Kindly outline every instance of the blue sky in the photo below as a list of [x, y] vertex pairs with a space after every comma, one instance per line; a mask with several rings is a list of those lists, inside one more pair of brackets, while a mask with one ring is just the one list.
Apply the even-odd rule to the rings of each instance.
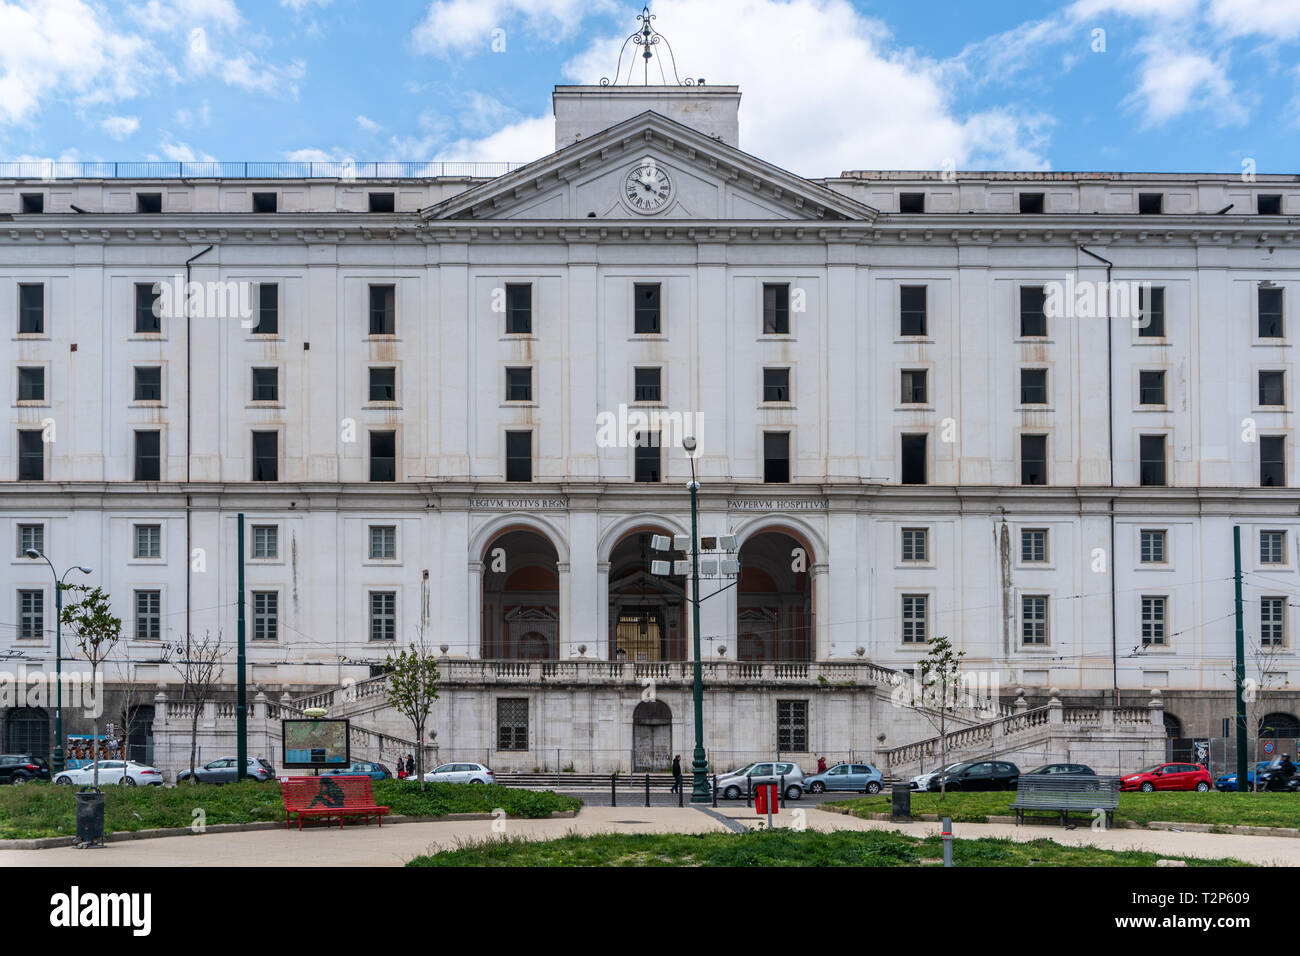
[[[664, 0], [650, 6], [683, 74], [741, 86], [741, 148], [807, 176], [833, 175], [845, 169], [1045, 169], [1239, 172], [1251, 160], [1260, 172], [1296, 172], [1300, 153], [1300, 0], [911, 0]], [[138, 3], [79, 0], [0, 0], [0, 157], [103, 160], [176, 159], [531, 160], [551, 145], [550, 90], [555, 83], [594, 82], [613, 71], [621, 42], [635, 27], [639, 5], [608, 0], [150, 0]]]

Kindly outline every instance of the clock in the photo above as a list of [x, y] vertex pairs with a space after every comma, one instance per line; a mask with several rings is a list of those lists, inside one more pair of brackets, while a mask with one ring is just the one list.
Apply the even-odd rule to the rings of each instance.
[[634, 211], [645, 214], [653, 213], [665, 209], [672, 196], [673, 186], [667, 172], [652, 159], [647, 159], [631, 169], [625, 179], [623, 189], [623, 199]]

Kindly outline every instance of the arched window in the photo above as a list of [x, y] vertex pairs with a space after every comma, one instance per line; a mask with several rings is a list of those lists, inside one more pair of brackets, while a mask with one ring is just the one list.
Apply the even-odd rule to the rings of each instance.
[[1172, 714], [1165, 712], [1163, 716], [1166, 737], [1173, 739], [1184, 737], [1181, 720]]
[[1260, 718], [1258, 728], [1258, 736], [1263, 738], [1284, 739], [1290, 739], [1300, 737], [1300, 720], [1290, 714], [1282, 713], [1269, 713]]
[[488, 660], [556, 659], [559, 643], [559, 568], [557, 550], [546, 538], [530, 530], [511, 530], [497, 537], [488, 546], [483, 556], [484, 568], [482, 590], [482, 656]]
[[36, 756], [50, 760], [49, 717], [46, 711], [40, 708], [17, 708], [7, 712], [4, 721], [4, 745], [6, 753]]

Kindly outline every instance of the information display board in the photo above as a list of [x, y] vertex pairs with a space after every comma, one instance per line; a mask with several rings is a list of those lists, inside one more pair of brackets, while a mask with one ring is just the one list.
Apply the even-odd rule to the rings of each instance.
[[287, 769], [325, 769], [350, 765], [349, 736], [349, 721], [345, 719], [309, 719], [286, 719], [282, 721], [282, 738], [283, 748], [281, 766]]

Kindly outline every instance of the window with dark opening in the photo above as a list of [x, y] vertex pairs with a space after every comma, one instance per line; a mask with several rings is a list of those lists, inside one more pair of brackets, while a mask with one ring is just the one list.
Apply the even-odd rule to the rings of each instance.
[[369, 369], [369, 401], [374, 402], [390, 402], [395, 401], [395, 367], [374, 367]]
[[1163, 193], [1140, 193], [1138, 199], [1138, 208], [1139, 214], [1161, 214], [1163, 205]]
[[1018, 194], [1019, 213], [1027, 213], [1040, 214], [1044, 212], [1045, 208], [1045, 197], [1043, 193], [1022, 193]]
[[659, 334], [661, 330], [661, 286], [657, 283], [635, 283], [634, 288], [634, 334]]
[[899, 209], [900, 213], [923, 213], [925, 210], [925, 193], [901, 193], [899, 197]]
[[278, 206], [278, 198], [276, 193], [272, 192], [254, 192], [252, 195], [252, 204], [254, 213], [276, 213]]
[[510, 367], [506, 370], [506, 401], [519, 402], [527, 402], [532, 400], [532, 369], [528, 367]]
[[661, 461], [660, 434], [656, 432], [638, 432], [636, 436], [636, 444], [634, 448], [634, 479], [638, 482], [659, 482], [661, 478]]
[[21, 211], [26, 214], [39, 214], [44, 212], [44, 194], [22, 194], [21, 199]]
[[1020, 372], [1020, 401], [1022, 405], [1044, 405], [1048, 403], [1047, 388], [1047, 369], [1035, 368], [1022, 368]]
[[1282, 215], [1282, 196], [1278, 194], [1257, 195], [1257, 213], [1261, 215]]
[[271, 431], [253, 431], [252, 436], [253, 451], [252, 476], [252, 481], [278, 481], [278, 433]]
[[531, 318], [532, 314], [532, 284], [506, 284], [506, 334], [531, 334], [532, 330]]
[[1020, 435], [1021, 451], [1021, 485], [1045, 485], [1047, 481], [1047, 435]]
[[135, 431], [135, 446], [134, 481], [160, 481], [160, 441], [161, 433], [155, 430]]
[[1284, 336], [1283, 311], [1283, 290], [1279, 288], [1258, 288], [1257, 293], [1259, 338], [1280, 338]]
[[161, 401], [161, 367], [154, 366], [142, 367], [134, 367], [134, 401]]
[[1045, 311], [1045, 288], [1040, 286], [1024, 286], [1019, 289], [1020, 305], [1020, 337], [1043, 337], [1047, 335], [1047, 325]]
[[43, 367], [19, 367], [18, 372], [18, 401], [45, 401], [45, 379]]
[[1260, 450], [1260, 487], [1284, 487], [1286, 483], [1285, 454], [1285, 438], [1281, 436], [1261, 436], [1259, 440]]
[[661, 379], [661, 368], [635, 368], [634, 373], [634, 402], [658, 402], [662, 400]]
[[1258, 393], [1258, 404], [1262, 406], [1285, 406], [1285, 372], [1281, 370], [1263, 370], [1259, 372]]
[[497, 703], [497, 751], [528, 751], [528, 698], [498, 698]]
[[532, 432], [525, 432], [507, 431], [506, 436], [506, 482], [530, 482], [532, 478]]
[[162, 193], [140, 193], [136, 195], [136, 213], [155, 214], [160, 214], [162, 211]]
[[369, 335], [395, 335], [395, 285], [370, 285], [369, 290]]
[[928, 372], [924, 369], [903, 369], [901, 373], [901, 390], [900, 403], [905, 404], [925, 404], [927, 400], [927, 386]]
[[41, 430], [20, 430], [18, 434], [19, 444], [18, 467], [18, 481], [44, 481], [44, 444]]
[[253, 330], [253, 334], [278, 334], [278, 284], [272, 283], [262, 283], [257, 286], [258, 290], [258, 322]]
[[273, 402], [278, 401], [278, 368], [252, 368], [252, 400], [256, 402]]
[[19, 326], [18, 330], [20, 334], [44, 334], [45, 303], [44, 284], [19, 284]]
[[158, 283], [136, 283], [134, 287], [135, 291], [135, 333], [161, 333], [161, 325], [160, 287]]
[[1162, 370], [1144, 370], [1139, 372], [1139, 404], [1144, 405], [1166, 405], [1165, 389], [1166, 373]]
[[786, 368], [763, 368], [763, 402], [790, 402], [790, 370]]
[[788, 432], [765, 432], [763, 436], [764, 466], [764, 483], [788, 483], [790, 479], [790, 436]]
[[790, 329], [789, 318], [789, 301], [790, 287], [788, 283], [764, 283], [763, 288], [763, 334], [789, 334]]
[[1138, 288], [1138, 337], [1165, 337], [1165, 289], [1161, 287], [1150, 287], [1150, 302], [1147, 301], [1147, 287], [1143, 285]]
[[925, 336], [927, 332], [927, 286], [900, 286], [900, 336]]
[[927, 435], [901, 435], [901, 483], [906, 484], [912, 484], [923, 485], [927, 483], [926, 464], [926, 451]]
[[368, 199], [369, 212], [374, 213], [391, 213], [395, 211], [395, 194], [391, 192], [369, 192]]
[[370, 453], [370, 482], [396, 482], [396, 431], [371, 431], [369, 435]]
[[1164, 435], [1145, 435], [1140, 437], [1139, 458], [1139, 478], [1141, 486], [1163, 486], [1167, 485], [1166, 472], [1166, 439]]

